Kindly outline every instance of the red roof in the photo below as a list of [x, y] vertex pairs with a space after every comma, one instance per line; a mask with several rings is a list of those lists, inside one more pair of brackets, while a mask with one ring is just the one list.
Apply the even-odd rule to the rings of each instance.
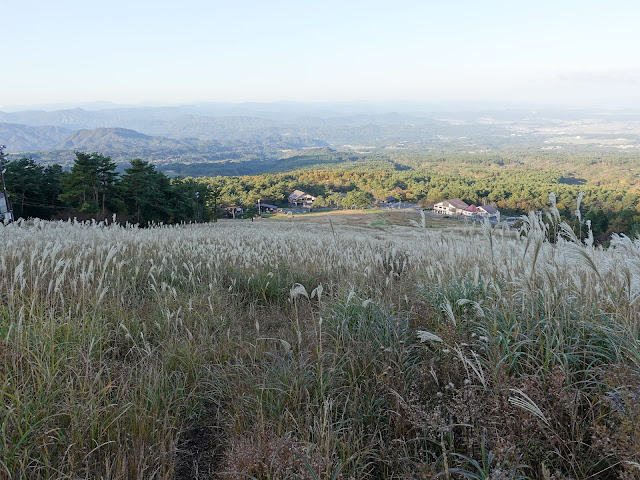
[[476, 206], [472, 204], [472, 205], [466, 208], [465, 211], [473, 213], [477, 213], [478, 210]]

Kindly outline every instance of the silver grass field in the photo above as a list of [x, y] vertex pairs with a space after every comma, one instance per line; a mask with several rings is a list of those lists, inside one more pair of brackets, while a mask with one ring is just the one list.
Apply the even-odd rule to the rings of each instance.
[[0, 228], [0, 479], [406, 479], [640, 479], [640, 240], [615, 235], [609, 248], [594, 247], [592, 237], [578, 238], [552, 207], [547, 216], [528, 215], [521, 233], [479, 225], [447, 230], [429, 228], [424, 222], [385, 230], [288, 222], [226, 223], [147, 228], [100, 223], [28, 221]]

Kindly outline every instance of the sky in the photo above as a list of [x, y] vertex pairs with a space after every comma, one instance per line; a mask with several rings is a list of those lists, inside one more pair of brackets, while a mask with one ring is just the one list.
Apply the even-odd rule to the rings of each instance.
[[387, 101], [424, 102], [470, 101], [505, 105], [518, 104], [599, 107], [640, 107], [639, 0], [578, 1], [568, 0], [509, 1], [301, 0], [165, 1], [21, 0], [4, 3], [0, 18], [0, 109], [11, 106], [105, 101], [126, 104], [171, 104], [205, 102], [259, 102], [292, 101], [317, 102]]

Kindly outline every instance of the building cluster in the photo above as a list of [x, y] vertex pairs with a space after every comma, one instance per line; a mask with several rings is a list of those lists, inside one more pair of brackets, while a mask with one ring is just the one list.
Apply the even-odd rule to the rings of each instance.
[[[476, 220], [487, 219], [492, 222], [500, 222], [500, 212], [495, 206], [489, 205], [469, 205], [460, 199], [456, 198], [447, 200], [434, 204], [433, 211], [438, 214], [454, 216], [472, 219]], [[300, 190], [294, 190], [287, 198], [289, 208], [299, 208], [311, 210], [316, 197]], [[257, 201], [256, 207], [260, 214], [265, 213], [276, 213], [283, 210], [275, 205], [264, 203]], [[227, 217], [234, 218], [244, 213], [244, 208], [237, 206], [225, 207]], [[396, 198], [390, 196], [381, 201], [377, 201], [376, 205], [392, 205], [398, 202]]]
[[500, 213], [498, 209], [491, 205], [483, 205], [481, 206], [469, 205], [460, 199], [453, 199], [445, 200], [434, 205], [433, 209], [435, 213], [446, 215], [467, 217], [476, 218], [486, 218], [491, 221], [500, 222]]

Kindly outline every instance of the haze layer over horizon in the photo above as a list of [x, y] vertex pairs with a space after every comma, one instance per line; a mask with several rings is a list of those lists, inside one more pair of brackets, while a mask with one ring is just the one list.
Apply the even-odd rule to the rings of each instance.
[[375, 101], [386, 102], [414, 101], [427, 103], [461, 101], [601, 107], [640, 107], [640, 59], [635, 52], [640, 36], [635, 24], [640, 15], [640, 4], [628, 0], [519, 3], [494, 1], [480, 3], [464, 1], [449, 5], [434, 2], [400, 1], [391, 6], [384, 1], [318, 2], [273, 1], [211, 2], [188, 0], [184, 2], [149, 1], [127, 2], [116, 0], [107, 4], [69, 0], [58, 3], [28, 0], [7, 5], [3, 17], [3, 68], [0, 106], [108, 101], [118, 103], [271, 102], [283, 100], [313, 102]]

